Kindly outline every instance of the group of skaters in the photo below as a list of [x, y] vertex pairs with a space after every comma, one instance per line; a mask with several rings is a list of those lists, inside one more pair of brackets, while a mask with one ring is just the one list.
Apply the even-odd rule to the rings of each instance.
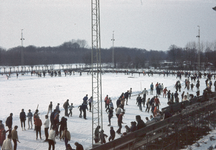
[[[67, 99], [63, 105], [63, 107], [65, 110], [65, 116], [63, 116], [60, 121], [60, 104], [58, 103], [55, 109], [52, 112], [53, 105], [51, 101], [49, 105], [47, 114], [45, 116], [45, 120], [43, 124], [42, 121], [39, 116], [38, 106], [33, 115], [30, 109], [28, 111], [27, 116], [24, 110], [25, 109], [22, 109], [19, 116], [20, 118], [20, 122], [22, 130], [23, 131], [27, 130], [26, 129], [26, 120], [27, 118], [28, 126], [28, 130], [34, 129], [36, 133], [36, 140], [40, 139], [41, 141], [42, 139], [41, 133], [42, 125], [44, 126], [44, 130], [45, 136], [44, 142], [48, 142], [48, 150], [53, 150], [55, 149], [56, 139], [59, 139], [64, 141], [66, 150], [74, 150], [68, 142], [71, 140], [71, 135], [67, 127], [67, 119], [66, 117], [72, 116], [72, 110], [74, 107], [72, 102], [70, 106], [69, 104], [69, 99]], [[14, 126], [13, 130], [12, 131], [13, 121], [13, 113], [10, 113], [10, 114], [9, 118], [8, 116], [5, 123], [8, 128], [8, 130], [5, 129], [4, 125], [0, 119], [0, 145], [2, 148], [2, 150], [16, 150], [17, 148], [17, 142], [19, 142], [18, 134], [17, 129], [18, 129], [18, 125]], [[76, 142], [73, 144], [76, 146], [76, 150], [83, 150], [83, 146], [80, 143]], [[13, 142], [13, 148], [12, 145], [12, 140]], [[50, 116], [49, 118], [49, 114], [50, 112]], [[6, 137], [7, 134], [7, 139]]]

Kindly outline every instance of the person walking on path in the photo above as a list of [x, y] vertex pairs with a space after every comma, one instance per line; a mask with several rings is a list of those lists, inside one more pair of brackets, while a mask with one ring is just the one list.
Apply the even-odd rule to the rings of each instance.
[[89, 112], [93, 111], [92, 110], [92, 106], [91, 108], [93, 100], [92, 96], [88, 99], [89, 107]]
[[119, 128], [116, 132], [119, 134], [121, 134], [122, 122], [123, 124], [122, 119], [123, 121], [123, 115], [126, 113], [124, 112], [123, 112], [119, 115], [118, 120], [118, 124]]
[[13, 118], [11, 117], [13, 117], [13, 113], [10, 113], [10, 115], [6, 120], [6, 125], [8, 128], [10, 134], [12, 129], [12, 125], [13, 121], [12, 123]]
[[144, 88], [143, 93], [143, 107], [145, 107], [146, 97], [147, 93], [148, 95], [148, 90], [147, 92], [146, 88]]
[[26, 114], [25, 113], [23, 108], [20, 113], [20, 119], [22, 130], [26, 130], [25, 127]]
[[36, 141], [38, 138], [38, 132], [41, 140], [42, 139], [41, 136], [41, 130], [42, 122], [40, 118], [38, 117], [40, 116], [36, 116], [35, 120], [35, 124], [36, 136]]
[[65, 128], [62, 135], [61, 135], [60, 139], [63, 139], [65, 142], [65, 147], [67, 148], [68, 141], [72, 140], [71, 139], [71, 136], [69, 130], [68, 132], [67, 127], [65, 127]]
[[108, 110], [108, 120], [109, 122], [108, 126], [112, 125], [111, 124], [111, 119], [113, 116], [113, 108], [111, 107], [112, 108], [107, 108], [106, 111]]
[[52, 101], [51, 101], [48, 107], [48, 110], [47, 115], [50, 113], [48, 112], [52, 113], [52, 108], [53, 106]]
[[[32, 119], [33, 115], [30, 109], [29, 110], [29, 111], [27, 115], [28, 119], [28, 129], [33, 129], [32, 128], [33, 124], [32, 123]], [[30, 127], [31, 124], [31, 128]]]
[[68, 113], [69, 100], [68, 98], [64, 104], [63, 103], [63, 107], [65, 110], [65, 116], [69, 116]]
[[113, 128], [114, 127], [110, 127], [110, 134], [109, 141], [110, 141], [115, 139], [115, 132]]
[[11, 137], [13, 141], [14, 145], [14, 150], [18, 149], [17, 148], [17, 142], [19, 142], [20, 143], [18, 139], [18, 133], [17, 132], [18, 126], [16, 125], [12, 131], [11, 133]]
[[126, 93], [125, 91], [124, 98], [125, 96], [126, 105], [128, 105], [128, 99], [129, 95], [129, 91], [128, 89]]
[[72, 110], [74, 107], [72, 102], [70, 106], [69, 104], [69, 108], [68, 106], [69, 110], [68, 118], [71, 114], [71, 118], [72, 116]]
[[141, 95], [138, 95], [137, 100], [138, 108], [139, 106], [140, 111], [142, 111], [142, 106], [141, 103], [142, 105], [142, 100], [140, 96]]
[[49, 145], [48, 150], [51, 150], [51, 146], [52, 148], [52, 150], [56, 150], [55, 149], [55, 145], [56, 141], [55, 143], [55, 138], [56, 132], [55, 134], [55, 129], [53, 126], [52, 128], [49, 132], [48, 141]]
[[44, 129], [45, 133], [45, 137], [46, 137], [44, 141], [48, 141], [48, 136], [49, 122], [48, 115], [45, 115]]
[[12, 145], [11, 138], [11, 134], [8, 134], [7, 139], [4, 140], [2, 146], [2, 150], [12, 150]]

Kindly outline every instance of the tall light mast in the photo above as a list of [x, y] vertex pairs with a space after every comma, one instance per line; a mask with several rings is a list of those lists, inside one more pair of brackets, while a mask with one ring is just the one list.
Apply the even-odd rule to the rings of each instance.
[[24, 59], [23, 46], [23, 40], [25, 40], [23, 37], [23, 29], [21, 29], [21, 39], [20, 37], [21, 43], [21, 65], [24, 65]]
[[92, 48], [91, 55], [92, 81], [92, 100], [93, 98], [92, 107], [92, 148], [94, 144], [94, 132], [98, 125], [101, 129], [103, 129], [103, 125], [102, 106], [102, 84], [101, 65], [101, 46], [100, 27], [100, 1], [98, 0], [91, 0], [91, 28]]
[[198, 35], [196, 36], [198, 39], [198, 74], [200, 71], [200, 26], [198, 26]]
[[114, 40], [115, 42], [114, 36], [114, 32], [113, 30], [112, 40], [111, 38], [112, 44], [112, 58], [113, 68], [115, 68], [114, 55]]

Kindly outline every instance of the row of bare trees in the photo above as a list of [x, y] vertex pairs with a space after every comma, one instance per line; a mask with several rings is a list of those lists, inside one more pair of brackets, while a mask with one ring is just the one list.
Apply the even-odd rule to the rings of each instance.
[[[37, 47], [33, 46], [21, 47], [16, 47], [6, 50], [0, 47], [0, 66], [14, 66], [21, 65], [21, 53], [23, 50], [24, 60], [24, 65], [29, 65], [52, 64], [63, 64], [82, 63], [91, 64], [91, 48], [89, 48], [85, 40], [71, 40], [73, 41], [66, 42], [59, 46], [55, 47]], [[114, 57], [115, 63], [117, 67], [132, 68], [143, 68], [151, 66], [154, 67], [162, 67], [161, 61], [173, 62], [171, 67], [175, 66], [180, 69], [184, 69], [186, 64], [187, 69], [192, 69], [196, 66], [198, 59], [198, 50], [196, 42], [191, 42], [187, 43], [185, 48], [178, 47], [174, 45], [170, 46], [169, 50], [165, 51], [152, 50], [148, 51], [144, 49], [131, 48], [121, 47], [115, 47], [115, 53]], [[211, 63], [216, 68], [216, 42], [212, 43], [201, 44], [200, 53], [200, 61], [205, 67]], [[102, 63], [112, 63], [112, 48], [109, 49], [101, 49], [101, 53]]]

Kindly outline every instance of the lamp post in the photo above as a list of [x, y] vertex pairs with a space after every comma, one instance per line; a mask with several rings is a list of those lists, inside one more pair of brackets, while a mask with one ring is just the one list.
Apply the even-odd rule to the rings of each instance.
[[200, 71], [200, 26], [198, 26], [198, 35], [196, 36], [198, 39], [198, 75]]
[[114, 60], [115, 62], [114, 57], [114, 40], [115, 42], [114, 36], [114, 32], [113, 30], [112, 40], [111, 38], [112, 44], [112, 58], [113, 68], [115, 68], [115, 63]]

